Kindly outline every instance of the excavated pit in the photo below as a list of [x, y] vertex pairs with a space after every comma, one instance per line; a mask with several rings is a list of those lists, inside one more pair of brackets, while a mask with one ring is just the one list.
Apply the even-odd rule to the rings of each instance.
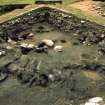
[[[104, 81], [105, 75], [105, 27], [77, 17], [64, 11], [58, 9], [47, 7], [42, 7], [34, 10], [30, 12], [17, 17], [16, 18], [0, 24], [0, 103], [3, 105], [62, 105], [81, 105], [85, 103], [89, 98], [99, 96], [105, 98], [105, 79]], [[47, 51], [42, 49], [40, 51], [34, 48], [37, 46], [43, 46], [40, 42], [44, 39], [48, 39], [54, 42], [54, 46], [47, 48]], [[20, 46], [25, 43], [33, 45], [35, 46], [30, 49], [21, 47]], [[54, 47], [59, 45], [63, 47], [60, 52], [54, 51]]]

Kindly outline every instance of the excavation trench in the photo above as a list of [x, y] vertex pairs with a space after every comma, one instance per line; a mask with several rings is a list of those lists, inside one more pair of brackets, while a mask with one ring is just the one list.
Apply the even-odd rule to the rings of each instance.
[[[104, 81], [105, 75], [105, 31], [103, 26], [91, 22], [87, 20], [81, 19], [73, 15], [61, 10], [49, 7], [42, 7], [34, 10], [21, 16], [16, 17], [16, 18], [0, 24], [0, 75], [0, 90], [1, 88], [0, 95], [0, 100], [3, 105], [36, 105], [34, 104], [41, 105], [59, 105], [64, 105], [68, 103], [70, 104], [77, 105], [77, 103], [82, 104], [88, 99], [92, 97], [99, 96], [105, 98], [105, 79]], [[46, 40], [44, 39], [51, 41], [50, 45], [45, 43], [41, 43]], [[31, 48], [26, 46], [31, 46]]]

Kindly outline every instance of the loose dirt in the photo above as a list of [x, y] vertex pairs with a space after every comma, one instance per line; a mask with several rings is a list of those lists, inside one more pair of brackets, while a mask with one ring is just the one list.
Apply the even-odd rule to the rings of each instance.
[[96, 10], [94, 10], [92, 6], [98, 4], [100, 2], [98, 1], [88, 0], [85, 0], [71, 4], [68, 5], [68, 7], [70, 7], [74, 8], [79, 9], [92, 15], [100, 16], [98, 15], [100, 14], [97, 14]]

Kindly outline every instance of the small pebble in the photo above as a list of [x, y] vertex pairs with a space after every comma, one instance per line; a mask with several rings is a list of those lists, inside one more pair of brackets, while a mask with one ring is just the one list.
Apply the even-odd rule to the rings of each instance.
[[10, 50], [13, 49], [11, 46], [6, 46], [6, 49]]
[[9, 38], [8, 41], [8, 43], [12, 44], [16, 44], [16, 42]]
[[89, 98], [89, 102], [91, 102], [98, 103], [103, 101], [102, 97], [94, 97], [90, 99]]
[[45, 39], [41, 41], [44, 42], [47, 46], [52, 47], [54, 46], [54, 42], [53, 41], [48, 39]]
[[63, 46], [59, 45], [58, 45], [54, 47], [54, 50], [58, 52], [62, 52], [63, 50]]
[[4, 51], [0, 51], [0, 56], [5, 55], [7, 53]]
[[104, 38], [105, 36], [103, 33], [101, 36], [101, 38]]
[[81, 20], [81, 23], [85, 23], [85, 21], [83, 20]]
[[34, 33], [30, 33], [27, 37], [27, 39], [32, 39], [34, 35]]
[[28, 44], [27, 48], [34, 48], [34, 44]]
[[98, 103], [86, 102], [85, 105], [100, 105]]
[[53, 75], [54, 74], [49, 74], [48, 76], [51, 81], [54, 81], [55, 79]]
[[29, 45], [27, 43], [22, 43], [20, 46], [25, 48]]

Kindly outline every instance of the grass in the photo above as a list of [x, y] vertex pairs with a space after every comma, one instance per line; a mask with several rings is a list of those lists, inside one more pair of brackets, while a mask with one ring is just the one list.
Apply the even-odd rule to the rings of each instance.
[[82, 0], [64, 0], [64, 3], [72, 3], [77, 2]]
[[[35, 0], [0, 0], [0, 5], [13, 4], [34, 4]], [[64, 0], [64, 3], [74, 3], [72, 2], [81, 1], [79, 0]]]
[[0, 5], [13, 4], [33, 4], [34, 2], [34, 0], [0, 0]]

